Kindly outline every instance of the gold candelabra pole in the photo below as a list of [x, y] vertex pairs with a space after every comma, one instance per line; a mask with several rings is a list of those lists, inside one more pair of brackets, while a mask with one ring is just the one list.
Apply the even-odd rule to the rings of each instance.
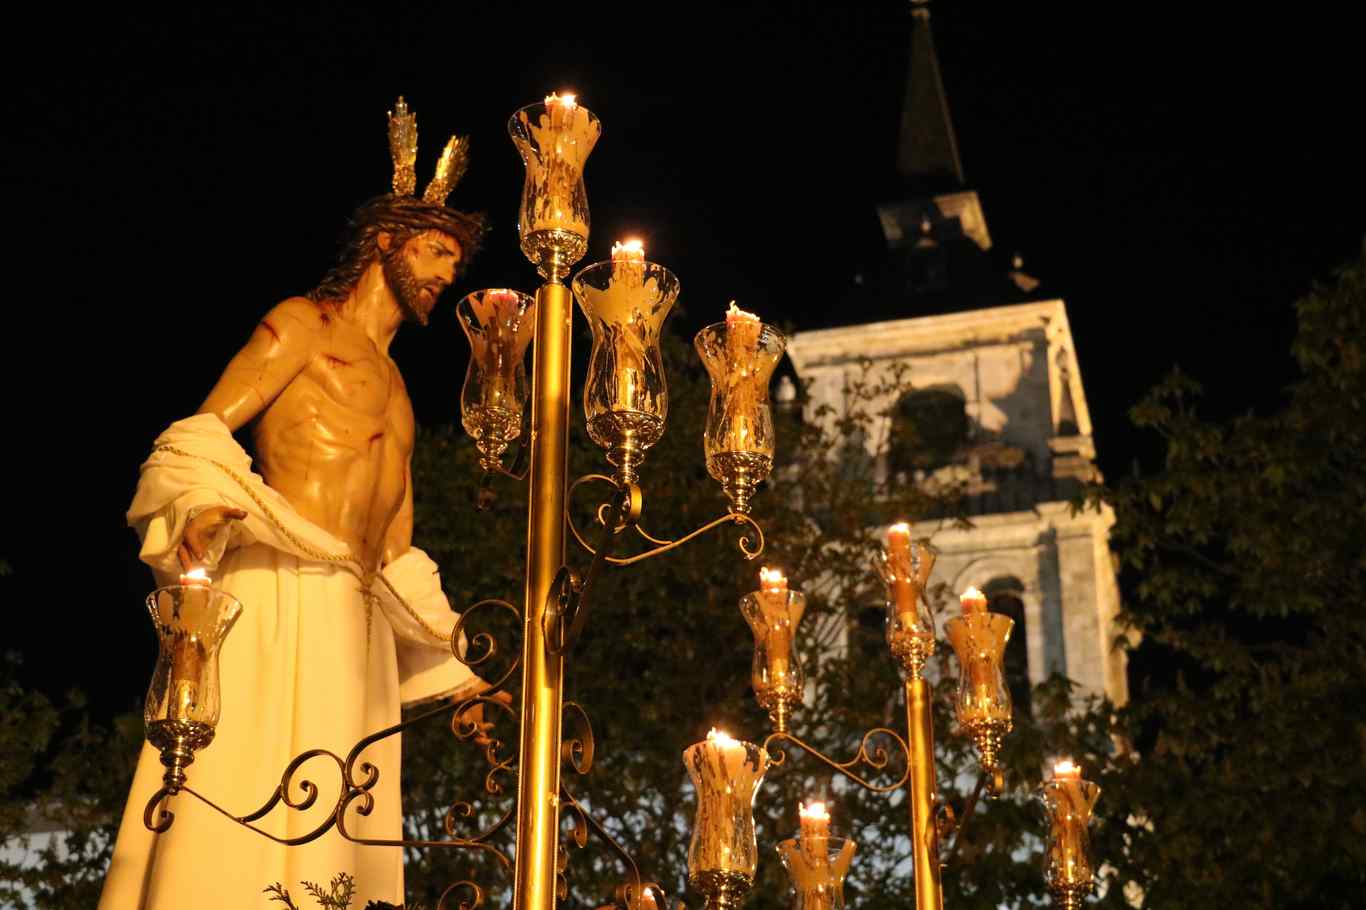
[[514, 907], [524, 910], [554, 907], [559, 815], [558, 801], [564, 656], [547, 649], [545, 613], [556, 575], [565, 560], [565, 538], [571, 342], [571, 302], [568, 288], [558, 280], [564, 273], [552, 261], [549, 280], [538, 290], [532, 393], [532, 432], [523, 643], [523, 678], [516, 867]]

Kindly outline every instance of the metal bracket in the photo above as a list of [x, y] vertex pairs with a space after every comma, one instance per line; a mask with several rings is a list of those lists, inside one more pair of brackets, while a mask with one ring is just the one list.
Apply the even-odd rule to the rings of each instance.
[[604, 564], [609, 561], [616, 542], [622, 532], [637, 523], [643, 507], [643, 494], [637, 484], [618, 485], [617, 493], [601, 514], [602, 528], [594, 555], [586, 574], [581, 577], [567, 566], [561, 566], [547, 595], [543, 620], [547, 652], [554, 656], [569, 651], [580, 637], [585, 626], [591, 604], [591, 592]]

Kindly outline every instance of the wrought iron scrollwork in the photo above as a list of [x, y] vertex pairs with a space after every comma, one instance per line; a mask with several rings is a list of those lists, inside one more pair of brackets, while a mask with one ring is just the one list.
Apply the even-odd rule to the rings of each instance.
[[[461, 740], [474, 739], [482, 729], [464, 716], [476, 704], [496, 707], [516, 719], [515, 711], [505, 702], [486, 693], [498, 691], [516, 672], [521, 662], [518, 655], [483, 694], [446, 703], [364, 737], [343, 757], [327, 749], [312, 749], [298, 755], [286, 765], [276, 789], [260, 807], [246, 815], [236, 816], [189, 786], [163, 787], [151, 797], [144, 811], [144, 824], [157, 833], [168, 831], [175, 816], [163, 803], [177, 792], [185, 792], [233, 822], [275, 842], [292, 847], [311, 842], [335, 827], [339, 835], [352, 842], [369, 845], [425, 848], [436, 847], [471, 849], [492, 854], [506, 870], [511, 868], [511, 858], [487, 841], [508, 825], [514, 813], [511, 809], [491, 827], [468, 838], [455, 834], [455, 819], [473, 816], [473, 805], [458, 801], [447, 813], [445, 827], [448, 840], [375, 839], [356, 836], [346, 825], [349, 811], [363, 817], [374, 811], [373, 789], [380, 779], [380, 768], [361, 757], [367, 748], [402, 731], [444, 715], [451, 715], [452, 732]], [[320, 789], [311, 778], [294, 779], [309, 761], [326, 757], [335, 764], [339, 779], [338, 794], [331, 810], [315, 828], [297, 837], [280, 837], [254, 824], [271, 813], [279, 804], [296, 811], [306, 811], [316, 804]], [[505, 609], [520, 621], [521, 611], [506, 601], [489, 599], [468, 607], [454, 626], [452, 646], [456, 658], [471, 669], [483, 665], [499, 652], [497, 640], [489, 632], [474, 633], [462, 655], [458, 646], [470, 617], [491, 606]], [[491, 767], [483, 782], [486, 792], [498, 796], [505, 788], [498, 775], [514, 773], [512, 757], [501, 757], [502, 742], [491, 738], [485, 745], [485, 757]], [[473, 888], [472, 901], [462, 901], [459, 906], [470, 910], [483, 902], [483, 891], [467, 881], [448, 888], [447, 895], [461, 885]]]
[[[911, 757], [909, 748], [903, 738], [893, 730], [879, 727], [868, 731], [863, 735], [857, 753], [847, 761], [840, 762], [827, 756], [814, 747], [787, 732], [775, 732], [764, 740], [763, 747], [772, 765], [781, 766], [786, 760], [786, 752], [779, 747], [785, 742], [805, 752], [863, 788], [876, 793], [888, 793], [904, 787], [911, 770]], [[892, 740], [900, 749], [905, 759], [905, 767], [897, 780], [888, 784], [875, 784], [856, 773], [856, 769], [866, 767], [878, 772], [886, 769], [890, 763], [890, 755], [886, 746], [874, 743], [874, 739], [880, 736]]]
[[462, 889], [468, 892], [468, 898], [462, 900], [455, 906], [456, 910], [474, 910], [483, 905], [485, 895], [483, 889], [473, 881], [463, 880], [448, 886], [441, 895], [436, 906], [436, 910], [449, 910], [448, 901], [453, 894]]
[[[656, 907], [665, 908], [666, 902], [663, 890], [656, 882], [643, 880], [636, 861], [583, 806], [562, 780], [560, 788], [560, 802], [562, 811], [568, 812], [573, 820], [570, 835], [575, 846], [580, 849], [586, 848], [590, 833], [597, 836], [628, 870], [628, 880], [617, 888], [617, 898], [629, 910], [639, 908], [639, 896], [647, 889], [656, 897]], [[591, 771], [595, 754], [595, 741], [590, 717], [581, 705], [572, 701], [564, 703], [564, 720], [574, 729], [562, 741], [561, 761], [578, 775], [588, 775]], [[568, 895], [568, 870], [569, 855], [567, 845], [561, 842], [557, 859], [557, 891], [562, 899]]]
[[[676, 548], [713, 529], [726, 524], [749, 525], [748, 530], [738, 539], [738, 546], [746, 560], [753, 560], [763, 553], [765, 543], [762, 528], [752, 517], [744, 513], [730, 512], [676, 539], [671, 540], [655, 537], [643, 529], [638, 522], [632, 522], [631, 526], [641, 538], [653, 545], [651, 549], [628, 557], [602, 556], [605, 562], [618, 566], [624, 566], [657, 556]], [[569, 496], [582, 484], [594, 481], [605, 482], [620, 490], [616, 481], [607, 475], [589, 474], [578, 478], [570, 487]], [[580, 545], [588, 552], [596, 557], [599, 551], [591, 546], [574, 523], [571, 515], [569, 521], [570, 530]], [[606, 503], [598, 507], [597, 518], [600, 524], [606, 525], [607, 510], [612, 504]]]

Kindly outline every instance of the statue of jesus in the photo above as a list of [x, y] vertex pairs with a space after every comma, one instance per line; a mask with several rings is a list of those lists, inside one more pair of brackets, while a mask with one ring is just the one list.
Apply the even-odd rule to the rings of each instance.
[[[213, 741], [189, 767], [189, 785], [236, 815], [263, 805], [293, 757], [316, 747], [344, 756], [363, 737], [398, 722], [401, 704], [440, 696], [465, 698], [485, 687], [450, 651], [455, 620], [431, 559], [412, 546], [413, 498], [410, 463], [416, 434], [412, 406], [389, 347], [402, 323], [426, 324], [434, 305], [475, 253], [484, 231], [483, 219], [447, 208], [444, 200], [463, 167], [464, 145], [452, 140], [424, 197], [412, 196], [416, 128], [401, 99], [389, 127], [396, 168], [394, 192], [366, 202], [355, 212], [339, 262], [312, 292], [275, 305], [231, 361], [197, 413], [165, 430], [144, 466], [128, 519], [143, 539], [141, 555], [165, 584], [192, 566], [207, 567], [215, 583], [242, 602], [243, 612], [222, 648], [222, 715]], [[267, 884], [329, 881], [340, 872], [353, 874], [362, 898], [403, 903], [402, 848], [357, 845], [334, 829], [304, 846], [285, 846], [238, 825], [186, 793], [171, 798], [174, 824], [158, 835], [143, 823], [143, 807], [162, 782], [157, 750], [144, 746], [100, 903], [101, 910], [262, 907]], [[348, 811], [345, 827], [354, 838], [401, 839], [398, 736], [375, 742], [361, 757], [380, 769], [370, 816]], [[301, 767], [286, 798], [299, 802], [305, 778], [319, 786], [318, 803], [306, 812], [278, 806], [257, 824], [278, 839], [296, 838], [317, 828], [334, 808], [341, 773], [322, 755]], [[257, 470], [232, 433], [251, 425]]]

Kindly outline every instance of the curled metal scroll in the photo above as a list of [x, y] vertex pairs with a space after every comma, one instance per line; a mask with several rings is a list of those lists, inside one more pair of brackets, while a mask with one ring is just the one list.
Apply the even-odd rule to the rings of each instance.
[[[349, 788], [343, 759], [331, 751], [320, 749], [313, 749], [296, 756], [286, 767], [282, 774], [280, 784], [261, 807], [243, 816], [236, 816], [187, 785], [182, 785], [179, 790], [191, 795], [225, 817], [277, 843], [288, 846], [302, 845], [318, 838], [336, 824], [337, 814]], [[281, 803], [291, 809], [306, 811], [316, 803], [318, 787], [310, 779], [301, 779], [296, 785], [303, 796], [295, 798], [290, 795], [295, 786], [294, 776], [302, 766], [312, 759], [325, 756], [334, 761], [343, 780], [338, 799], [333, 809], [319, 825], [307, 833], [294, 837], [279, 837], [251, 823], [259, 820]], [[174, 813], [160, 805], [173, 794], [168, 787], [162, 787], [149, 801], [144, 812], [144, 823], [152, 832], [163, 833], [169, 829], [174, 818]], [[152, 821], [154, 809], [159, 809], [156, 820]]]
[[[886, 728], [874, 728], [863, 735], [857, 754], [843, 763], [827, 756], [814, 747], [786, 732], [776, 732], [764, 739], [763, 748], [773, 766], [781, 766], [786, 761], [786, 753], [777, 747], [782, 743], [788, 743], [800, 749], [865, 789], [878, 793], [888, 793], [901, 788], [907, 780], [911, 771], [911, 754], [905, 740], [893, 730]], [[854, 772], [861, 766], [879, 771], [888, 767], [890, 757], [886, 746], [869, 743], [877, 736], [884, 736], [894, 741], [900, 748], [905, 758], [905, 769], [895, 782], [884, 785], [875, 784]]]
[[575, 736], [562, 736], [561, 750], [562, 758], [580, 776], [591, 773], [595, 751], [595, 740], [589, 716], [582, 706], [572, 701], [565, 701], [562, 707], [563, 713], [571, 716], [575, 722]]
[[[472, 802], [462, 800], [452, 804], [446, 814], [443, 827], [449, 837], [476, 842], [485, 842], [508, 826], [514, 817], [516, 810], [515, 804], [503, 813], [491, 826], [472, 835], [462, 835], [457, 832], [458, 819], [469, 819], [475, 817], [475, 808]], [[493, 797], [505, 793], [505, 785], [498, 777], [503, 774], [515, 774], [512, 755], [502, 756], [500, 752], [504, 745], [501, 740], [490, 738], [485, 745], [485, 756], [491, 768], [485, 775], [484, 791]], [[475, 739], [481, 731], [479, 725], [465, 718], [465, 713], [463, 709], [452, 716], [451, 725], [453, 734], [462, 741]], [[481, 695], [462, 702], [465, 707], [477, 703], [494, 707], [502, 711], [515, 721], [518, 715], [509, 704], [493, 696]]]
[[[645, 540], [654, 545], [652, 549], [627, 557], [606, 556], [604, 561], [617, 566], [625, 566], [657, 556], [676, 548], [715, 528], [728, 523], [749, 525], [749, 529], [738, 539], [738, 546], [746, 560], [753, 560], [763, 553], [765, 543], [762, 527], [748, 514], [730, 512], [676, 539], [670, 540], [658, 538], [648, 533], [637, 523], [631, 523], [634, 530]], [[589, 474], [577, 479], [571, 486], [568, 494], [571, 499], [575, 490], [582, 484], [593, 481], [602, 481], [610, 484], [619, 490], [615, 480], [607, 475]], [[597, 552], [587, 541], [575, 524], [571, 514], [568, 521], [571, 532], [580, 545], [590, 554], [596, 556]], [[605, 523], [606, 511], [612, 504], [599, 505], [597, 516], [599, 523]]]
[[[626, 906], [632, 910], [639, 905], [639, 896], [646, 888], [655, 893], [658, 907], [666, 907], [663, 890], [656, 882], [643, 880], [634, 859], [591, 814], [584, 809], [562, 781], [560, 789], [561, 808], [572, 813], [574, 820], [572, 832], [575, 844], [581, 849], [586, 846], [589, 833], [596, 835], [623, 864], [628, 870], [629, 879], [618, 888], [618, 895], [626, 901]], [[568, 886], [565, 867], [568, 859], [567, 850], [561, 845], [560, 866], [557, 870], [557, 885], [561, 892], [561, 899], [567, 896]]]
[[465, 889], [469, 894], [468, 899], [462, 900], [456, 905], [456, 910], [474, 910], [483, 905], [485, 895], [483, 889], [473, 881], [463, 880], [452, 884], [443, 891], [436, 906], [436, 910], [447, 910], [448, 906], [447, 899], [459, 889]]
[[[664, 891], [656, 882], [643, 881], [634, 859], [578, 801], [562, 780], [560, 787], [560, 810], [570, 813], [572, 820], [570, 834], [574, 845], [580, 849], [586, 847], [590, 833], [597, 835], [627, 868], [629, 877], [617, 890], [617, 896], [629, 910], [638, 910], [640, 895], [647, 889], [657, 895], [657, 907], [666, 907]], [[590, 717], [584, 708], [576, 702], [568, 701], [563, 703], [564, 723], [573, 731], [562, 738], [561, 759], [578, 775], [587, 775], [591, 772], [595, 751], [595, 741]], [[562, 900], [568, 896], [567, 872], [569, 857], [567, 845], [560, 843], [556, 867], [557, 892]]]
[[[485, 663], [497, 654], [499, 649], [497, 640], [488, 632], [478, 632], [469, 640], [464, 654], [460, 654], [459, 643], [464, 636], [464, 629], [470, 618], [482, 609], [493, 606], [509, 611], [520, 623], [522, 612], [511, 603], [500, 599], [486, 599], [467, 607], [460, 615], [451, 633], [451, 648], [456, 660], [473, 670]], [[516, 651], [516, 657], [500, 678], [488, 684], [486, 691], [498, 691], [511, 678], [520, 665], [521, 655]]]

